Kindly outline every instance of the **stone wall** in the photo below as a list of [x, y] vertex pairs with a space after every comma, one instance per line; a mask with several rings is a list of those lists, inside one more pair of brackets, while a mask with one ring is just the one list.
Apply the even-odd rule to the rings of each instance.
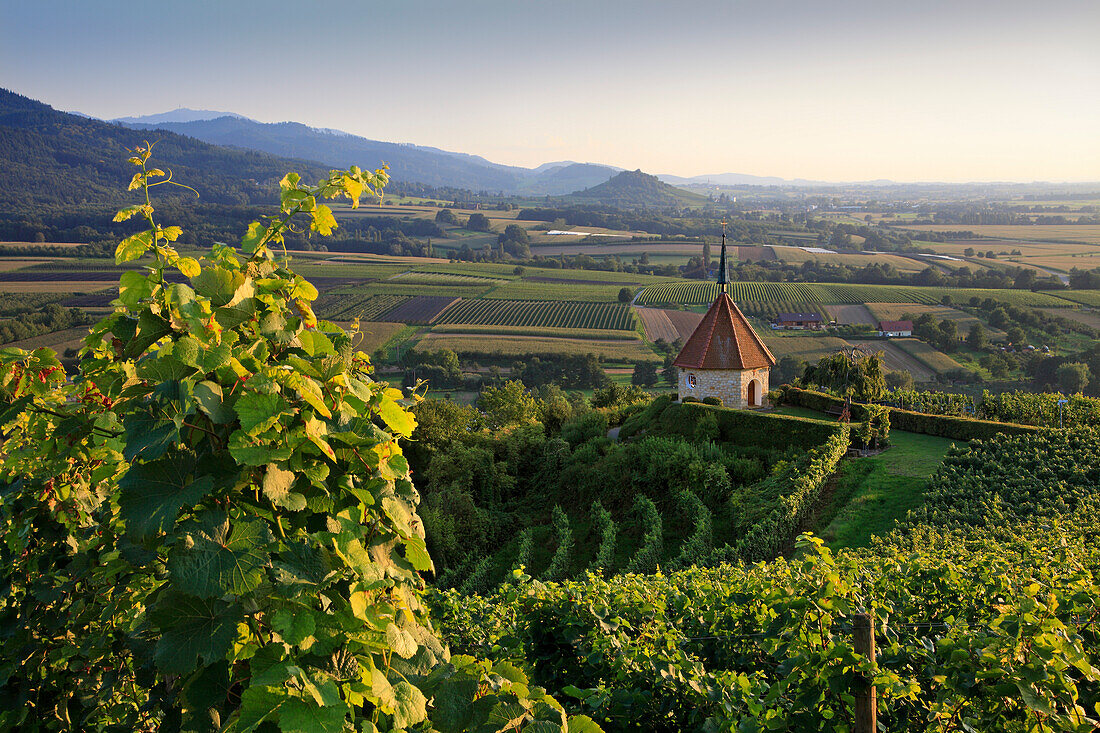
[[[750, 370], [741, 370], [679, 369], [679, 395], [681, 399], [691, 396], [701, 400], [707, 397], [718, 397], [724, 406], [742, 408], [749, 407], [748, 400], [749, 384], [755, 380], [759, 391], [757, 396], [758, 404], [752, 406], [761, 406], [765, 403], [769, 385], [769, 367]], [[690, 376], [695, 376], [695, 388], [690, 387]]]

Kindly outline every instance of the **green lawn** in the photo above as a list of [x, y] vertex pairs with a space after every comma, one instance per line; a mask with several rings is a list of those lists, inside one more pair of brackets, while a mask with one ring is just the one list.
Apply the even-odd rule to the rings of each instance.
[[814, 531], [833, 548], [868, 546], [873, 535], [884, 534], [892, 529], [895, 522], [920, 503], [930, 478], [939, 466], [952, 441], [942, 438], [893, 430], [890, 435], [891, 447], [876, 456], [844, 460], [840, 465], [835, 491], [829, 504], [823, 507]]

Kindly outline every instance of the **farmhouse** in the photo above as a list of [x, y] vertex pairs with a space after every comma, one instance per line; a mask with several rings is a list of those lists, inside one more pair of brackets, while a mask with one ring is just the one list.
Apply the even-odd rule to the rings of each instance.
[[701, 399], [717, 396], [725, 406], [742, 408], [763, 406], [769, 386], [769, 373], [776, 360], [728, 294], [728, 272], [726, 262], [725, 238], [723, 234], [719, 279], [720, 293], [685, 344], [674, 363], [679, 372], [679, 393], [681, 398], [690, 397]]
[[913, 325], [912, 321], [879, 321], [879, 335], [885, 337], [912, 337]]
[[816, 313], [779, 313], [773, 321], [773, 327], [787, 329], [806, 329], [819, 330], [822, 326], [823, 320], [820, 314]]

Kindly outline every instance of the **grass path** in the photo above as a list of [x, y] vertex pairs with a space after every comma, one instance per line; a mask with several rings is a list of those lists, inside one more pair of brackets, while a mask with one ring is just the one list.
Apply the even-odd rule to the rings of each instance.
[[893, 430], [890, 435], [891, 447], [876, 456], [844, 460], [840, 466], [830, 506], [822, 506], [814, 531], [832, 547], [861, 547], [869, 545], [872, 536], [887, 533], [893, 528], [895, 521], [920, 504], [930, 479], [940, 465], [952, 441], [943, 438]]

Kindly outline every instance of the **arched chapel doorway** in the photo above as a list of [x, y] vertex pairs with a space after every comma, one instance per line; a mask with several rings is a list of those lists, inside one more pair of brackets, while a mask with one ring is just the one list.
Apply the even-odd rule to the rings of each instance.
[[747, 403], [749, 407], [756, 407], [761, 406], [761, 385], [760, 381], [755, 379], [750, 381], [748, 386]]

